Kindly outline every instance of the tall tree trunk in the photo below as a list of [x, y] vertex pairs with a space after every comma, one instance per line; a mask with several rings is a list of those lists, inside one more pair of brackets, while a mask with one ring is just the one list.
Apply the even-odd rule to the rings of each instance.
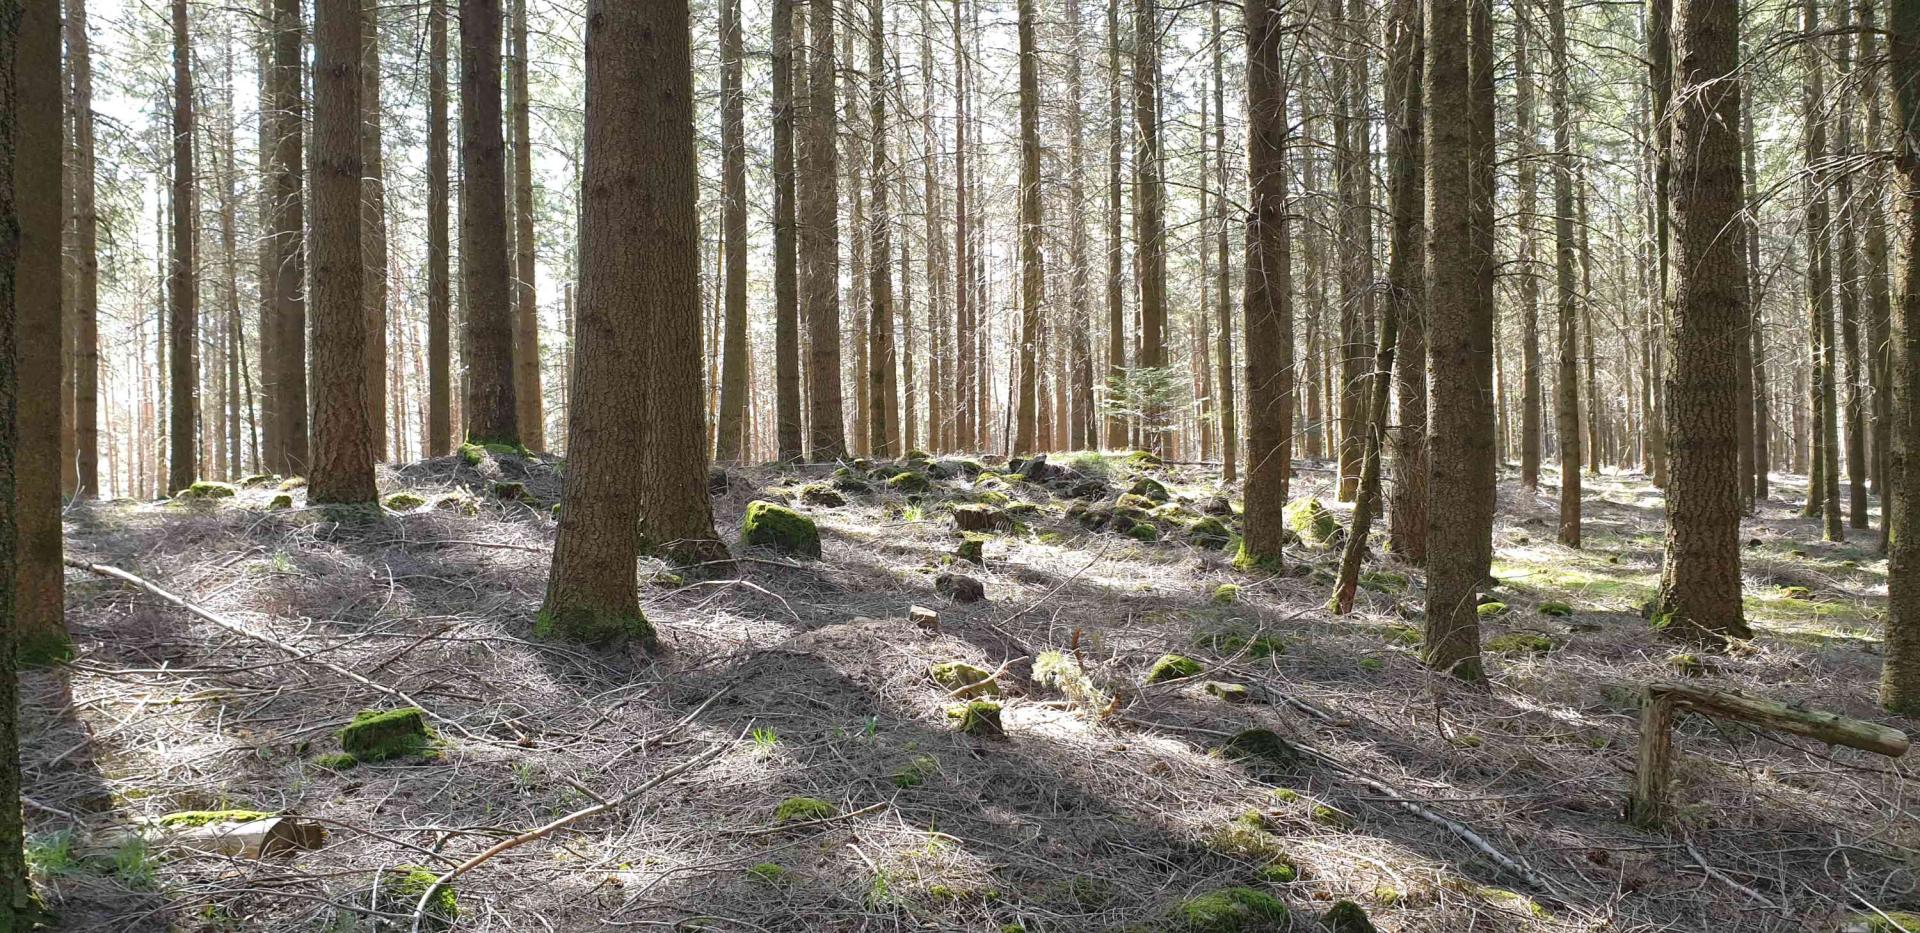
[[[1836, 252], [1845, 389], [1842, 401], [1845, 416], [1844, 433], [1848, 495], [1848, 526], [1861, 529], [1869, 527], [1864, 386], [1859, 345], [1860, 290], [1859, 257], [1860, 210], [1853, 191], [1853, 173], [1842, 171], [1834, 180], [1834, 196], [1839, 206]], [[1850, 92], [1848, 102], [1837, 108], [1839, 117], [1833, 157], [1842, 161], [1854, 156], [1854, 108]], [[1833, 40], [1837, 87], [1850, 86], [1854, 36], [1842, 35]], [[1838, 0], [1835, 25], [1851, 23], [1850, 2]]]
[[1475, 106], [1468, 51], [1470, 8], [1477, 0], [1426, 0], [1426, 112], [1455, 116], [1426, 122], [1427, 278], [1429, 301], [1429, 369], [1432, 374], [1429, 452], [1428, 596], [1423, 655], [1430, 667], [1469, 681], [1482, 681], [1476, 594], [1484, 572], [1480, 557], [1488, 538], [1475, 500], [1483, 493], [1480, 472], [1491, 467], [1492, 429], [1489, 324], [1479, 305], [1478, 274], [1482, 261], [1472, 199], [1478, 170], [1472, 121], [1458, 118]]
[[838, 161], [836, 137], [836, 72], [834, 0], [810, 0], [810, 65], [808, 125], [804, 134], [800, 199], [805, 218], [799, 229], [807, 290], [805, 314], [811, 339], [810, 456], [814, 461], [832, 461], [846, 454], [840, 349], [839, 242], [838, 219]]
[[1226, 127], [1224, 80], [1224, 36], [1221, 26], [1221, 1], [1209, 5], [1212, 52], [1212, 89], [1215, 118], [1213, 129], [1214, 167], [1222, 195], [1215, 200], [1216, 216], [1210, 219], [1215, 226], [1215, 312], [1218, 319], [1218, 342], [1216, 350], [1221, 448], [1223, 482], [1231, 484], [1237, 479], [1237, 454], [1239, 439], [1233, 329], [1230, 246], [1230, 206], [1226, 193], [1230, 187], [1225, 137]]
[[722, 287], [724, 301], [720, 398], [717, 415], [715, 460], [723, 464], [741, 461], [748, 382], [747, 360], [747, 221], [743, 70], [744, 53], [739, 0], [722, 0], [720, 13], [722, 157]]
[[939, 138], [935, 128], [932, 34], [934, 28], [930, 0], [920, 0], [920, 50], [922, 86], [921, 111], [924, 159], [922, 168], [925, 205], [925, 236], [930, 318], [928, 388], [928, 448], [940, 453], [952, 448], [953, 402], [951, 345], [948, 328], [950, 265], [945, 220], [945, 197], [940, 188]]
[[518, 446], [523, 440], [523, 426], [519, 422], [515, 354], [517, 313], [507, 247], [508, 217], [506, 202], [501, 75], [501, 0], [461, 0], [461, 258], [465, 312], [464, 354], [465, 396], [463, 410], [468, 442]]
[[1242, 548], [1235, 561], [1245, 567], [1281, 568], [1286, 527], [1283, 513], [1288, 495], [1295, 372], [1286, 153], [1289, 131], [1287, 75], [1278, 55], [1286, 28], [1275, 0], [1251, 0], [1243, 5], [1247, 40], [1248, 206], [1245, 245], [1244, 315], [1248, 404], [1248, 444]]
[[368, 401], [367, 344], [368, 313], [362, 286], [367, 269], [362, 245], [363, 209], [363, 16], [355, 3], [317, 3], [315, 21], [313, 187], [313, 281], [314, 459], [308, 486], [309, 503], [372, 503], [376, 498]]
[[1554, 122], [1554, 175], [1557, 362], [1556, 373], [1556, 428], [1560, 477], [1558, 539], [1561, 544], [1578, 548], [1582, 542], [1582, 441], [1580, 424], [1578, 296], [1575, 275], [1574, 187], [1569, 64], [1565, 20], [1565, 0], [1546, 0], [1549, 18], [1552, 66], [1551, 102]]
[[361, 244], [365, 257], [365, 272], [361, 285], [366, 314], [366, 406], [371, 455], [375, 462], [386, 460], [388, 349], [386, 196], [384, 174], [379, 5], [377, 0], [363, 0], [362, 79], [360, 102], [364, 110], [362, 151], [363, 189], [363, 218], [361, 224]]
[[[1126, 341], [1126, 292], [1124, 275], [1125, 253], [1122, 229], [1123, 108], [1119, 0], [1108, 0], [1107, 15], [1108, 116], [1107, 211], [1106, 247], [1108, 260], [1106, 289], [1108, 380], [1106, 398], [1113, 409], [1113, 391], [1125, 378], [1127, 368]], [[1128, 426], [1125, 418], [1114, 410], [1106, 419], [1106, 448], [1123, 449], [1128, 443]]]
[[1389, 548], [1403, 560], [1420, 567], [1426, 560], [1427, 504], [1427, 429], [1425, 226], [1424, 30], [1422, 0], [1394, 0], [1391, 19], [1387, 156], [1392, 227], [1388, 279], [1399, 327], [1395, 380], [1396, 430], [1393, 439], [1395, 482], [1390, 493]]
[[220, 376], [222, 395], [215, 407], [221, 412], [222, 432], [216, 435], [216, 443], [221, 451], [222, 478], [244, 473], [241, 437], [241, 358], [244, 352], [239, 315], [239, 283], [238, 208], [232, 35], [220, 39], [222, 54], [222, 102], [217, 155], [221, 211], [219, 232], [221, 244], [223, 279], [222, 284], [223, 320], [220, 326], [223, 370]]
[[1019, 337], [1019, 381], [1017, 431], [1013, 446], [1015, 455], [1036, 452], [1036, 396], [1038, 375], [1036, 357], [1040, 331], [1044, 283], [1041, 255], [1042, 200], [1039, 181], [1040, 147], [1038, 136], [1038, 68], [1034, 32], [1034, 0], [1018, 0], [1020, 163], [1020, 215], [1019, 238], [1021, 270], [1021, 325]]
[[[1890, 329], [1892, 301], [1889, 279], [1889, 246], [1887, 237], [1886, 174], [1878, 172], [1866, 174], [1865, 217], [1865, 310], [1868, 326], [1869, 368], [1871, 379], [1871, 436], [1873, 492], [1881, 499], [1882, 512], [1878, 549], [1885, 554], [1890, 544], [1892, 501], [1890, 497], [1892, 430], [1891, 336]], [[1864, 67], [1861, 95], [1866, 101], [1865, 146], [1876, 150], [1886, 142], [1879, 66], [1874, 65], [1874, 12], [1870, 3], [1857, 7], [1860, 28], [1857, 33], [1858, 59]]]
[[[1838, 433], [1835, 374], [1836, 362], [1829, 215], [1826, 181], [1814, 168], [1827, 157], [1823, 56], [1814, 42], [1806, 48], [1805, 108], [1808, 203], [1806, 227], [1810, 257], [1808, 278], [1810, 327], [1814, 342], [1815, 360], [1812, 390], [1815, 413], [1815, 455], [1819, 464], [1815, 482], [1810, 483], [1809, 497], [1819, 497], [1818, 514], [1823, 518], [1825, 537], [1832, 542], [1845, 539], [1844, 518], [1839, 504]], [[1819, 15], [1816, 0], [1805, 0], [1803, 7], [1803, 31], [1808, 36], [1818, 35]]]
[[1365, 450], [1371, 380], [1367, 376], [1374, 348], [1368, 337], [1374, 312], [1373, 303], [1372, 215], [1369, 147], [1370, 121], [1367, 115], [1368, 47], [1361, 20], [1365, 10], [1361, 3], [1351, 3], [1343, 13], [1339, 0], [1330, 0], [1329, 16], [1335, 21], [1340, 51], [1334, 66], [1334, 157], [1339, 208], [1338, 225], [1340, 299], [1339, 396], [1340, 431], [1338, 499], [1351, 502], [1360, 484]]
[[428, 317], [428, 385], [427, 448], [428, 456], [444, 456], [452, 450], [452, 409], [451, 295], [449, 215], [449, 166], [447, 63], [448, 53], [446, 0], [428, 0], [429, 54], [427, 185]]
[[1725, 0], [1680, 0], [1676, 13], [1675, 96], [1673, 161], [1682, 184], [1672, 193], [1677, 279], [1671, 340], [1673, 365], [1667, 381], [1667, 437], [1671, 445], [1666, 546], [1655, 624], [1674, 634], [1749, 638], [1742, 607], [1740, 564], [1740, 508], [1734, 408], [1739, 405], [1735, 343], [1747, 314], [1742, 304], [1745, 255], [1740, 239], [1725, 234], [1736, 227], [1742, 202], [1739, 83], [1724, 79], [1739, 67], [1739, 5]]
[[[1528, 489], [1538, 488], [1542, 445], [1542, 389], [1540, 341], [1538, 316], [1539, 280], [1536, 270], [1537, 154], [1536, 109], [1531, 59], [1532, 29], [1525, 3], [1516, 3], [1515, 104], [1518, 143], [1514, 157], [1518, 159], [1519, 286], [1522, 341], [1521, 484]], [[1568, 157], [1559, 133], [1562, 124], [1560, 67], [1564, 49], [1556, 47], [1552, 52], [1554, 68], [1554, 100], [1557, 162]]]
[[898, 457], [903, 451], [900, 443], [898, 362], [895, 344], [895, 316], [892, 273], [893, 253], [889, 192], [893, 183], [886, 128], [887, 111], [886, 22], [884, 3], [870, 0], [868, 62], [871, 163], [868, 247], [869, 281], [868, 371], [861, 376], [868, 380], [868, 404], [869, 446], [874, 457]]
[[772, 29], [774, 225], [775, 357], [776, 457], [783, 462], [798, 461], [803, 455], [800, 361], [800, 325], [794, 149], [794, 10], [792, 0], [775, 0]]
[[[689, 9], [681, 0], [646, 4], [592, 0], [586, 22], [586, 147], [574, 401], [568, 423], [568, 464], [563, 487], [564, 502], [545, 601], [537, 626], [563, 638], [599, 644], [636, 639], [649, 648], [655, 639], [636, 598], [645, 463], [633, 453], [660, 436], [642, 413], [654, 410], [649, 362], [656, 350], [686, 355], [685, 349], [658, 346], [655, 317], [670, 302], [674, 313], [697, 321], [700, 306], [692, 144]], [[698, 382], [687, 389], [698, 399]]]
[[1652, 483], [1660, 488], [1666, 486], [1668, 446], [1665, 436], [1664, 358], [1672, 265], [1671, 258], [1670, 206], [1672, 126], [1669, 112], [1673, 101], [1672, 20], [1672, 0], [1648, 0], [1647, 24], [1651, 130], [1654, 189], [1651, 220], [1656, 261], [1654, 273], [1650, 331], [1646, 336], [1648, 359], [1648, 389], [1651, 407], [1648, 423], [1648, 443]]
[[[1755, 297], [1750, 303], [1749, 333], [1752, 392], [1752, 494], [1756, 503], [1768, 496], [1770, 467], [1768, 401], [1765, 333], [1762, 302]], [[1743, 213], [1743, 241], [1747, 252], [1749, 281], [1759, 272], [1760, 266], [1758, 209], [1759, 202], [1750, 73], [1743, 76], [1742, 143], [1746, 209]]]
[[71, 358], [74, 369], [75, 405], [76, 498], [91, 498], [99, 495], [99, 365], [98, 346], [99, 288], [98, 227], [92, 61], [85, 0], [68, 0], [66, 30], [73, 105], [73, 218], [76, 259], [74, 351]]
[[172, 0], [173, 63], [171, 249], [168, 273], [170, 371], [168, 493], [178, 493], [194, 483], [197, 475], [196, 448], [196, 416], [198, 412], [197, 295], [198, 270], [196, 252], [194, 95], [186, 0]]
[[[12, 654], [6, 668], [35, 666], [65, 659], [70, 653], [63, 617], [64, 583], [61, 506], [61, 403], [59, 391], [63, 361], [62, 282], [63, 154], [60, 9], [57, 3], [39, 2], [18, 13], [17, 57], [0, 58], [14, 73], [14, 96], [0, 97], [11, 105], [11, 112], [0, 119], [14, 127], [11, 174], [15, 198], [6, 214], [18, 213], [17, 253], [0, 247], [18, 261], [7, 281], [0, 281], [14, 303], [9, 310], [12, 343], [0, 345], [0, 364], [16, 375], [18, 396], [0, 389], [1, 416], [16, 422], [10, 444], [11, 490], [3, 501], [17, 535], [17, 551], [9, 547], [12, 572], [0, 578], [0, 589], [13, 590], [12, 614], [2, 614]], [[195, 439], [190, 428], [185, 439], [190, 457]]]
[[1071, 45], [1067, 63], [1069, 100], [1066, 109], [1066, 131], [1069, 137], [1069, 185], [1067, 213], [1069, 228], [1068, 259], [1070, 266], [1069, 305], [1070, 385], [1068, 390], [1070, 413], [1065, 446], [1069, 449], [1091, 450], [1099, 447], [1098, 423], [1095, 417], [1092, 350], [1093, 321], [1090, 302], [1089, 237], [1086, 196], [1086, 144], [1084, 118], [1086, 110], [1083, 63], [1086, 49], [1083, 42], [1084, 24], [1080, 0], [1067, 0], [1066, 10]]
[[1894, 98], [1893, 117], [1898, 139], [1894, 147], [1899, 178], [1896, 221], [1902, 229], [1897, 315], [1892, 324], [1893, 444], [1889, 471], [1893, 528], [1888, 571], [1889, 611], [1879, 700], [1887, 710], [1908, 716], [1920, 716], [1920, 532], [1920, 476], [1920, 4], [1892, 3], [1889, 25], [1890, 81]]
[[306, 322], [305, 176], [304, 31], [300, 0], [273, 0], [272, 100], [274, 117], [273, 166], [274, 311], [271, 325], [274, 362], [270, 369], [274, 407], [270, 470], [289, 475], [304, 473], [309, 464]]
[[513, 364], [516, 419], [523, 442], [530, 450], [545, 451], [545, 428], [535, 275], [536, 246], [532, 178], [533, 153], [529, 102], [527, 0], [513, 0], [511, 27], [512, 56], [509, 65], [513, 151], [512, 236]]
[[[1160, 130], [1160, 57], [1158, 0], [1134, 0], [1133, 87], [1133, 110], [1136, 125], [1134, 175], [1134, 219], [1141, 329], [1136, 366], [1152, 371], [1168, 367], [1167, 336], [1166, 254]], [[1172, 414], [1165, 399], [1150, 399], [1141, 408], [1147, 413], [1145, 447], [1164, 453]]]

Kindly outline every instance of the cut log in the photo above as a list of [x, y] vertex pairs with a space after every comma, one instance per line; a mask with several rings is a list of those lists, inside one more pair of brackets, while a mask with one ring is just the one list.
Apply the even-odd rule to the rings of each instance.
[[317, 848], [324, 842], [325, 830], [317, 823], [292, 817], [274, 817], [235, 823], [216, 823], [189, 828], [169, 836], [169, 841], [189, 849], [237, 858], [255, 858]]
[[1629, 823], [1652, 829], [1664, 822], [1668, 809], [1667, 791], [1672, 763], [1671, 725], [1675, 709], [1684, 709], [1708, 715], [1894, 757], [1904, 756], [1910, 746], [1908, 737], [1898, 729], [1818, 710], [1807, 709], [1730, 690], [1718, 690], [1688, 685], [1658, 683], [1647, 685], [1641, 711], [1641, 734], [1634, 783], [1626, 814]]

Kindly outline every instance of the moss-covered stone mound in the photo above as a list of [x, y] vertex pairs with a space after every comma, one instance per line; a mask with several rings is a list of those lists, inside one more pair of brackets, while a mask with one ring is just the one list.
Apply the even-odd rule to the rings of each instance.
[[1282, 902], [1270, 895], [1250, 888], [1232, 887], [1209, 891], [1181, 901], [1175, 906], [1171, 917], [1175, 929], [1189, 933], [1283, 933], [1291, 929], [1288, 910]]
[[1168, 654], [1160, 657], [1150, 666], [1144, 681], [1150, 684], [1195, 676], [1202, 672], [1202, 666], [1192, 659], [1181, 655]]
[[969, 699], [988, 696], [998, 696], [1001, 690], [990, 672], [975, 665], [959, 661], [948, 661], [930, 665], [928, 672], [929, 678], [951, 696]]
[[1316, 497], [1303, 497], [1288, 504], [1282, 511], [1287, 527], [1300, 537], [1302, 541], [1311, 544], [1323, 544], [1332, 541], [1340, 531], [1339, 522], [1332, 512]]
[[764, 547], [783, 552], [815, 558], [821, 557], [821, 546], [818, 528], [812, 519], [785, 506], [762, 500], [756, 500], [748, 505], [742, 525], [741, 538], [743, 545], [750, 547]]
[[421, 755], [430, 750], [433, 734], [426, 723], [424, 711], [413, 707], [380, 711], [370, 710], [361, 712], [338, 733], [343, 751], [360, 761], [371, 762]]

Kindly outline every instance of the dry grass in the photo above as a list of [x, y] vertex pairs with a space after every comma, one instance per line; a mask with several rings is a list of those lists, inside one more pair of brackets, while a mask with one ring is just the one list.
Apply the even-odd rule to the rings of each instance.
[[[1551, 545], [1552, 500], [1503, 485], [1499, 575], [1510, 610], [1485, 633], [1547, 633], [1557, 651], [1497, 657], [1495, 690], [1479, 695], [1428, 676], [1396, 633], [1416, 621], [1421, 592], [1363, 591], [1360, 613], [1333, 619], [1322, 609], [1333, 553], [1301, 549], [1298, 575], [1267, 579], [1234, 572], [1217, 552], [1087, 532], [1060, 514], [1065, 503], [1018, 484], [1009, 493], [1041, 503], [1025, 532], [994, 535], [985, 548], [988, 603], [948, 606], [932, 588], [957, 540], [937, 502], [966, 492], [957, 481], [916, 509], [887, 492], [852, 496], [845, 508], [808, 508], [823, 524], [826, 557], [816, 564], [757, 554], [726, 575], [683, 582], [656, 565], [643, 596], [667, 648], [658, 658], [584, 651], [532, 639], [552, 533], [553, 465], [507, 458], [474, 468], [450, 458], [383, 474], [383, 490], [476, 491], [480, 514], [433, 510], [381, 516], [266, 510], [264, 491], [209, 509], [120, 502], [78, 507], [67, 518], [72, 553], [139, 573], [228, 618], [415, 696], [446, 720], [438, 757], [336, 770], [316, 764], [354, 713], [388, 698], [105, 581], [72, 577], [69, 609], [81, 656], [70, 668], [29, 676], [26, 755], [30, 824], [42, 844], [72, 831], [74, 856], [41, 872], [71, 930], [317, 930], [396, 865], [448, 868], [500, 839], [621, 792], [719, 743], [723, 754], [614, 815], [514, 850], [459, 880], [460, 930], [1000, 930], [1154, 929], [1173, 900], [1217, 885], [1264, 885], [1257, 869], [1282, 851], [1302, 869], [1299, 882], [1265, 886], [1306, 917], [1345, 897], [1368, 907], [1382, 931], [1816, 931], [1859, 909], [1916, 907], [1914, 782], [1899, 763], [1701, 721], [1681, 721], [1683, 820], [1670, 835], [1642, 833], [1619, 822], [1638, 721], [1616, 686], [1674, 677], [1675, 647], [1651, 633], [1633, 605], [1658, 572], [1658, 493], [1634, 476], [1596, 481], [1587, 552]], [[1747, 577], [1761, 636], [1730, 656], [1704, 658], [1707, 680], [1870, 718], [1885, 568], [1871, 552], [1807, 543], [1818, 531], [1774, 501], [1754, 521]], [[244, 861], [164, 850], [134, 859], [126, 841], [145, 821], [174, 810], [216, 806], [294, 812], [327, 822], [328, 845], [292, 858]], [[1326, 767], [1273, 774], [1208, 753], [1225, 733], [1255, 724], [1276, 730], [1459, 821], [1548, 876], [1552, 890], [1531, 891], [1458, 840]], [[974, 739], [952, 732], [926, 666], [949, 659], [1004, 670], [1006, 739]], [[1033, 657], [1069, 649], [1121, 697], [1110, 716], [1076, 708], [1030, 681]], [[1148, 664], [1170, 650], [1201, 660], [1209, 678], [1249, 684], [1260, 703], [1228, 705], [1192, 682], [1138, 688]], [[728, 534], [749, 500], [823, 474], [751, 469], [714, 502]], [[774, 826], [774, 807], [795, 794], [822, 798], [852, 817], [792, 830]], [[1227, 630], [1285, 641], [1278, 655], [1218, 651], [1206, 635]], [[1249, 810], [1263, 811], [1267, 848], [1229, 843], [1221, 832]], [[489, 500], [490, 470], [525, 483], [535, 505]], [[910, 604], [939, 607], [943, 632], [928, 636], [905, 619]], [[1195, 500], [1213, 490], [1208, 474], [1173, 472], [1176, 493]], [[1534, 612], [1548, 598], [1574, 604], [1570, 620]], [[1223, 582], [1243, 587], [1230, 606], [1209, 601]], [[1808, 600], [1778, 597], [1785, 585], [1809, 586]], [[665, 733], [720, 692], [680, 733]]]

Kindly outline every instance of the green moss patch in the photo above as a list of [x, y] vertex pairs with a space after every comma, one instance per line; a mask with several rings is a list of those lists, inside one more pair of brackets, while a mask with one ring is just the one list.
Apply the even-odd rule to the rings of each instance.
[[1172, 920], [1176, 929], [1190, 933], [1283, 933], [1291, 928], [1288, 911], [1284, 904], [1272, 896], [1250, 888], [1230, 887], [1203, 893], [1179, 902], [1172, 911]]
[[915, 495], [927, 492], [930, 488], [930, 482], [925, 474], [917, 471], [905, 471], [892, 476], [886, 483], [895, 492], [908, 495]]
[[1126, 532], [1127, 536], [1144, 543], [1153, 543], [1158, 541], [1160, 537], [1158, 529], [1149, 524], [1139, 523], [1131, 526]]
[[1477, 616], [1482, 619], [1492, 619], [1505, 615], [1509, 609], [1507, 603], [1496, 601], [1490, 601], [1479, 604], [1476, 608]]
[[385, 508], [398, 512], [406, 512], [416, 510], [427, 505], [428, 500], [422, 496], [412, 492], [403, 491], [390, 494], [382, 502]]
[[[420, 866], [401, 866], [383, 874], [380, 885], [388, 912], [401, 912], [410, 915], [438, 878], [438, 873]], [[439, 931], [449, 930], [460, 913], [456, 889], [451, 882], [436, 888], [427, 903], [422, 928]]]
[[818, 528], [812, 519], [787, 507], [763, 500], [756, 500], [748, 505], [742, 525], [741, 538], [743, 545], [750, 547], [764, 547], [783, 552], [814, 558], [821, 557], [821, 546]]
[[928, 675], [933, 682], [948, 692], [950, 696], [969, 699], [988, 696], [998, 696], [1001, 690], [989, 671], [966, 662], [950, 661], [937, 663], [929, 667]]
[[1201, 673], [1203, 669], [1198, 662], [1181, 655], [1168, 654], [1160, 657], [1150, 666], [1144, 681], [1149, 684], [1195, 676]]
[[770, 884], [778, 885], [786, 881], [790, 873], [788, 869], [776, 863], [770, 862], [764, 862], [751, 866], [747, 871], [749, 875], [763, 882]]
[[1405, 592], [1410, 582], [1404, 574], [1390, 571], [1368, 571], [1360, 575], [1358, 582], [1359, 587], [1382, 593], [1391, 594]]
[[843, 494], [832, 485], [825, 483], [809, 483], [798, 488], [797, 495], [800, 501], [806, 504], [820, 507], [837, 508], [845, 505], [847, 500]]
[[1128, 494], [1141, 497], [1155, 503], [1165, 503], [1171, 498], [1171, 494], [1165, 485], [1158, 480], [1144, 476], [1136, 479], [1129, 487]]
[[1861, 913], [1850, 916], [1841, 928], [1842, 933], [1920, 933], [1920, 914], [1902, 911], [1880, 913]]
[[196, 482], [174, 494], [174, 498], [180, 500], [197, 500], [206, 501], [232, 498], [237, 495], [237, 487], [228, 483], [202, 480]]
[[947, 715], [959, 732], [978, 737], [999, 737], [1005, 735], [1001, 717], [1002, 708], [999, 703], [987, 700], [975, 700], [965, 704], [948, 708]]
[[1304, 497], [1291, 502], [1283, 509], [1283, 516], [1287, 526], [1306, 543], [1321, 544], [1331, 541], [1340, 530], [1339, 522], [1332, 512], [1316, 497]]
[[1125, 461], [1128, 466], [1138, 469], [1150, 469], [1164, 466], [1164, 459], [1151, 451], [1143, 450], [1135, 450], [1126, 455]]
[[1562, 601], [1549, 600], [1538, 604], [1537, 611], [1542, 615], [1552, 617], [1571, 617], [1574, 613], [1574, 609], [1569, 603]]
[[1350, 900], [1341, 900], [1329, 909], [1322, 919], [1322, 923], [1330, 933], [1377, 933], [1376, 928], [1371, 922], [1365, 910]]
[[1216, 550], [1226, 547], [1232, 540], [1232, 533], [1222, 521], [1213, 517], [1203, 517], [1187, 527], [1186, 536], [1196, 545]]
[[200, 810], [175, 812], [161, 816], [158, 821], [160, 826], [173, 828], [188, 828], [227, 823], [242, 823], [274, 818], [277, 814], [261, 811], [237, 809], [227, 810]]
[[1552, 652], [1559, 647], [1559, 643], [1549, 636], [1528, 632], [1512, 632], [1489, 639], [1485, 645], [1485, 650], [1492, 653], [1509, 654], [1543, 654]]
[[1230, 703], [1246, 703], [1252, 700], [1251, 690], [1244, 684], [1217, 681], [1209, 681], [1202, 685], [1208, 694]]
[[372, 762], [423, 755], [430, 749], [433, 734], [427, 725], [424, 712], [414, 707], [380, 711], [370, 710], [357, 714], [351, 723], [338, 733], [342, 749], [360, 761]]
[[776, 807], [774, 814], [774, 823], [807, 822], [829, 818], [837, 815], [837, 809], [831, 804], [818, 798], [802, 796], [785, 798]]
[[986, 540], [985, 536], [975, 533], [965, 533], [957, 547], [954, 554], [956, 559], [980, 565], [984, 565], [984, 545]]
[[1230, 605], [1238, 601], [1241, 593], [1241, 587], [1236, 584], [1228, 583], [1217, 586], [1209, 598], [1209, 602], [1215, 605]]
[[1268, 635], [1235, 630], [1202, 633], [1195, 642], [1224, 655], [1244, 655], [1257, 659], [1264, 659], [1283, 654], [1287, 651], [1287, 644], [1281, 639]]
[[1295, 769], [1301, 762], [1300, 756], [1288, 743], [1272, 730], [1263, 728], [1252, 728], [1236, 733], [1219, 749], [1222, 755], [1231, 760], [1263, 762], [1287, 770]]
[[891, 778], [893, 784], [898, 788], [905, 789], [916, 787], [922, 784], [938, 771], [938, 761], [929, 756], [921, 755], [904, 764], [894, 772]]

